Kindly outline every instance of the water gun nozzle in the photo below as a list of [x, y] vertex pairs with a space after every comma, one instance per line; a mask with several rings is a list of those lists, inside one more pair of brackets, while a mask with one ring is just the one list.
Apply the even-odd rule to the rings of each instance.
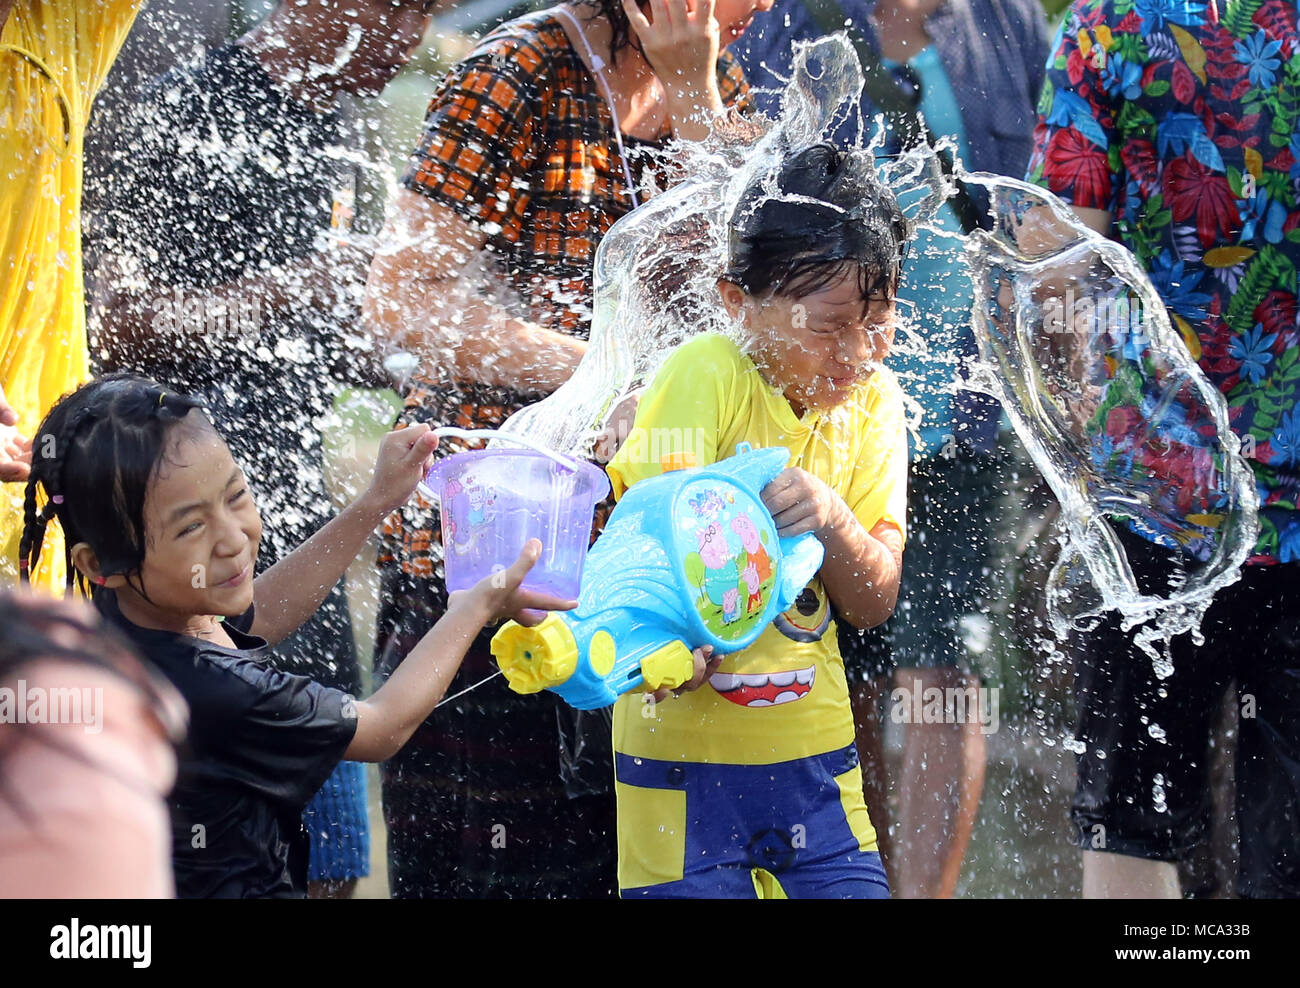
[[522, 694], [535, 693], [566, 682], [577, 669], [578, 649], [571, 631], [555, 614], [549, 614], [543, 622], [533, 627], [526, 627], [513, 622], [506, 623], [492, 638], [491, 651], [513, 691]]

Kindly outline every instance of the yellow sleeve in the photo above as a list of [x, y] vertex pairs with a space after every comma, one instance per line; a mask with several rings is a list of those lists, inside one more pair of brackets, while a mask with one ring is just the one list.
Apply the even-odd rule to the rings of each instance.
[[103, 84], [142, 6], [143, 0], [17, 0], [3, 29], [3, 41], [39, 59], [41, 69], [53, 72], [53, 80], [67, 98], [77, 126], [84, 127], [89, 117], [91, 104]]
[[892, 377], [877, 390], [877, 398], [864, 416], [862, 442], [859, 448], [858, 465], [854, 472], [846, 502], [864, 528], [869, 531], [882, 521], [891, 523], [906, 537], [907, 482], [909, 457], [902, 394]]
[[682, 452], [693, 454], [696, 467], [715, 463], [728, 409], [732, 407], [739, 365], [739, 351], [724, 336], [708, 335], [695, 338], [679, 347], [660, 368], [639, 403], [632, 431], [607, 468], [616, 499], [635, 483], [661, 473], [664, 457]]
[[76, 41], [78, 72], [78, 81], [87, 110], [102, 86], [127, 37], [142, 6], [142, 0], [56, 0], [60, 5], [76, 10]]

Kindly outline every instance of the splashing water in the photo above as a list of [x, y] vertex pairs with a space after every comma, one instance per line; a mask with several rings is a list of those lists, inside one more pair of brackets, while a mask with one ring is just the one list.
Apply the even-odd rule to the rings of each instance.
[[305, 74], [307, 78], [313, 80], [326, 76], [338, 74], [348, 63], [356, 53], [364, 36], [364, 30], [359, 24], [353, 24], [349, 28], [345, 43], [338, 51], [334, 60], [331, 64], [312, 63]]
[[1152, 789], [1152, 803], [1154, 810], [1158, 813], [1164, 813], [1168, 812], [1167, 798], [1165, 787], [1165, 780], [1162, 773], [1156, 773], [1153, 780]]
[[[1026, 183], [979, 173], [965, 179], [987, 190], [994, 226], [967, 239], [964, 250], [977, 295], [972, 319], [981, 359], [971, 384], [1000, 399], [1017, 433], [1061, 503], [1061, 553], [1048, 584], [1049, 614], [1058, 637], [1093, 626], [1104, 610], [1118, 611], [1126, 631], [1140, 624], [1135, 640], [1155, 661], [1162, 661], [1153, 643], [1190, 631], [1199, 638], [1199, 624], [1215, 593], [1237, 580], [1258, 534], [1258, 498], [1251, 471], [1230, 428], [1226, 400], [1200, 370], [1145, 271], [1126, 249], [1083, 226], [1054, 196]], [[1167, 545], [1179, 545], [1202, 565], [1172, 574], [1168, 595], [1142, 593], [1107, 516], [1127, 517], [1132, 528]]]
[[[1142, 267], [1126, 249], [1081, 225], [1055, 196], [1018, 180], [957, 170], [963, 181], [987, 194], [992, 228], [959, 238], [940, 228], [936, 216], [954, 189], [931, 148], [883, 157], [884, 127], [878, 122], [870, 142], [857, 141], [876, 157], [879, 171], [915, 224], [953, 239], [952, 252], [965, 260], [974, 290], [972, 325], [980, 354], [969, 387], [999, 399], [1022, 442], [1063, 506], [1057, 534], [1063, 548], [1048, 585], [1049, 616], [1057, 637], [1092, 626], [1112, 609], [1154, 661], [1163, 661], [1154, 643], [1188, 631], [1195, 633], [1216, 591], [1235, 581], [1257, 535], [1257, 497], [1252, 476], [1229, 425], [1224, 397], [1201, 372]], [[759, 175], [769, 175], [787, 149], [830, 138], [861, 93], [861, 74], [856, 54], [841, 34], [800, 46], [782, 98], [782, 115], [753, 147], [697, 146], [677, 152], [686, 179], [613, 225], [597, 250], [591, 347], [570, 380], [548, 398], [517, 413], [504, 427], [569, 454], [589, 454], [606, 416], [620, 396], [649, 378], [675, 345], [700, 332], [720, 332], [744, 342], [716, 300], [716, 280], [726, 257], [727, 221], [744, 189]], [[1107, 516], [1124, 516], [1136, 530], [1185, 548], [1201, 565], [1173, 576], [1168, 594], [1142, 593]]]
[[[718, 304], [716, 282], [725, 265], [728, 239], [727, 221], [746, 188], [761, 174], [774, 183], [776, 167], [788, 149], [829, 140], [855, 105], [862, 86], [857, 54], [838, 36], [802, 45], [783, 95], [781, 117], [755, 145], [742, 147], [684, 146], [674, 164], [689, 177], [615, 223], [599, 245], [594, 264], [594, 308], [588, 353], [567, 383], [547, 398], [518, 412], [503, 429], [547, 443], [563, 453], [589, 454], [606, 414], [620, 395], [648, 379], [676, 345], [699, 333], [718, 332], [744, 343], [745, 337]], [[916, 154], [880, 161], [881, 178], [909, 205], [905, 210], [914, 223], [929, 223], [951, 190], [934, 156]], [[868, 148], [878, 153], [885, 137], [879, 128]]]

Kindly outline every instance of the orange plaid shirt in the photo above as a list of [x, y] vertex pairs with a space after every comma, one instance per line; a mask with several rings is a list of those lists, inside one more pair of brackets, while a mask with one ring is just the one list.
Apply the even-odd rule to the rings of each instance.
[[[488, 244], [532, 319], [546, 328], [583, 335], [590, 318], [592, 265], [597, 245], [610, 226], [632, 208], [610, 113], [593, 77], [571, 45], [559, 19], [544, 12], [513, 20], [489, 34], [472, 54], [449, 71], [432, 100], [420, 138], [403, 179], [404, 186], [450, 208], [489, 234]], [[725, 51], [718, 62], [718, 80], [724, 105], [748, 112], [752, 105], [741, 68]], [[632, 176], [640, 184], [647, 164], [647, 143], [625, 136]], [[667, 131], [651, 148], [660, 147], [670, 135]]]
[[[434, 96], [402, 184], [451, 209], [488, 234], [487, 244], [506, 280], [525, 308], [521, 314], [546, 328], [586, 339], [591, 316], [592, 270], [596, 249], [607, 229], [635, 206], [614, 136], [612, 118], [596, 82], [572, 46], [559, 18], [543, 12], [512, 20], [486, 36], [473, 52], [449, 71]], [[464, 428], [496, 428], [518, 408], [542, 397], [504, 389], [427, 379], [417, 374], [408, 392], [403, 420], [459, 425]], [[380, 555], [381, 567], [397, 562], [408, 575], [441, 580], [441, 540], [433, 507], [419, 494], [386, 521]], [[718, 61], [718, 81], [724, 105], [748, 114], [754, 108], [742, 70], [725, 50]], [[624, 136], [633, 181], [642, 184], [648, 170], [665, 185], [648, 153], [663, 146], [671, 135], [666, 131], [659, 141], [647, 142]], [[457, 442], [443, 442], [439, 456], [466, 448]]]

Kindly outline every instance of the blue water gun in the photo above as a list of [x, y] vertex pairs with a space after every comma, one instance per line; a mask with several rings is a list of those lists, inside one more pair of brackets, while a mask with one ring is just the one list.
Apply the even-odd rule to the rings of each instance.
[[734, 456], [705, 467], [672, 470], [631, 487], [612, 513], [585, 564], [577, 609], [552, 613], [534, 628], [508, 622], [492, 638], [491, 650], [513, 691], [524, 694], [550, 689], [576, 709], [607, 707], [627, 690], [677, 687], [694, 676], [692, 649], [712, 644], [715, 655], [736, 652], [752, 644], [777, 615], [788, 609], [823, 564], [823, 546], [812, 533], [781, 538], [759, 494], [789, 463], [789, 451], [781, 446], [755, 450], [741, 442]]

